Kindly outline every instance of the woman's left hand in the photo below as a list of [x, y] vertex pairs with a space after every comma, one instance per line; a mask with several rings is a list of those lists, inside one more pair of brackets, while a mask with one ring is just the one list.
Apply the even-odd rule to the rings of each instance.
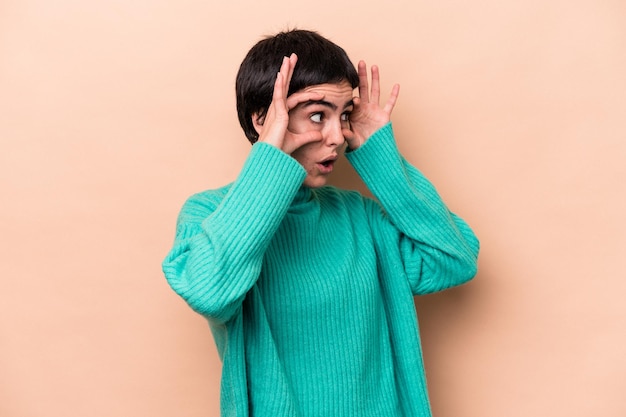
[[354, 150], [361, 146], [372, 134], [390, 121], [390, 116], [399, 95], [399, 85], [395, 83], [385, 105], [381, 108], [380, 103], [380, 79], [378, 67], [375, 65], [371, 67], [371, 91], [368, 82], [367, 68], [364, 61], [360, 61], [358, 65], [359, 85], [359, 97], [354, 97], [354, 108], [350, 116], [350, 130], [344, 129], [344, 135], [350, 149]]

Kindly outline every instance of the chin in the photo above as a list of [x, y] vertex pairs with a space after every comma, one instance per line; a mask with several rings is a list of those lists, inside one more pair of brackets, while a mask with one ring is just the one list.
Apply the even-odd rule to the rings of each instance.
[[303, 185], [310, 188], [319, 188], [324, 186], [328, 183], [326, 178], [308, 178], [304, 181]]

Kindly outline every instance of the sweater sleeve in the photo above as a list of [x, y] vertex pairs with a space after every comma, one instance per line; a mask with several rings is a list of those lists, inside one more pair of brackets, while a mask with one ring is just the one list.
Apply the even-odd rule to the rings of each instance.
[[356, 150], [345, 154], [384, 209], [384, 215], [378, 215], [379, 221], [385, 221], [384, 217], [388, 216], [387, 223], [399, 231], [399, 247], [403, 263], [413, 294], [426, 294], [461, 284], [473, 278], [477, 271], [477, 260], [479, 248], [478, 240], [470, 228], [461, 218], [450, 212], [431, 183], [414, 167], [409, 164], [400, 154], [395, 143], [392, 127], [390, 123], [377, 131], [366, 143]]
[[222, 197], [216, 192], [204, 192], [191, 197], [184, 205], [179, 216], [174, 244], [162, 264], [164, 274], [171, 287], [197, 312], [215, 321], [224, 323], [236, 314], [246, 294], [259, 277], [264, 253], [306, 176], [306, 172], [298, 162], [280, 150], [268, 144], [256, 143], [253, 147], [237, 179]]

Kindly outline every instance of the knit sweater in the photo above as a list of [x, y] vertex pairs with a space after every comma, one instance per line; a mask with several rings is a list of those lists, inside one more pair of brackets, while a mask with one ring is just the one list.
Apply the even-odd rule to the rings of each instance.
[[448, 210], [430, 182], [398, 153], [391, 124], [387, 124], [356, 150], [345, 154], [378, 201], [330, 186], [313, 189], [302, 186], [306, 173], [297, 161], [280, 150], [263, 142], [254, 144], [238, 178], [229, 186], [196, 194], [185, 203], [178, 220], [175, 244], [162, 265], [169, 284], [193, 309], [208, 319], [223, 364], [221, 386], [221, 416], [244, 417], [388, 417], [431, 416], [413, 296], [433, 292], [466, 282], [475, 275], [479, 242], [465, 222]]

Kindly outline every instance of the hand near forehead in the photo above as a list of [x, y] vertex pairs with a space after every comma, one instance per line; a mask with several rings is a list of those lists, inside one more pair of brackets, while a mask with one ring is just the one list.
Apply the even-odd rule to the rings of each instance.
[[350, 131], [344, 130], [344, 135], [350, 149], [356, 149], [362, 145], [374, 132], [382, 127], [390, 121], [391, 113], [396, 103], [399, 92], [399, 85], [395, 83], [384, 107], [380, 107], [380, 80], [379, 69], [375, 65], [371, 67], [371, 91], [369, 87], [367, 69], [366, 65], [364, 61], [360, 61], [358, 65], [359, 85], [358, 89], [359, 93], [359, 97], [354, 97], [354, 108], [350, 116]]
[[289, 86], [297, 60], [297, 56], [293, 54], [284, 58], [277, 76], [274, 86], [272, 100], [263, 118], [254, 116], [253, 121], [259, 134], [258, 141], [270, 144], [289, 154], [308, 143], [322, 140], [321, 132], [313, 131], [296, 134], [288, 130], [289, 118], [289, 112], [299, 104], [309, 101], [322, 99], [322, 94], [314, 92], [297, 92], [287, 97]]

